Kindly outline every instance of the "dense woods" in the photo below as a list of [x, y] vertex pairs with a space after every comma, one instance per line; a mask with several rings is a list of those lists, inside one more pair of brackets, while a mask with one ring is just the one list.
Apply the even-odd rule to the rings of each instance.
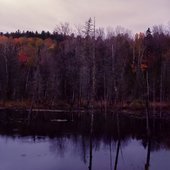
[[48, 104], [48, 106], [54, 106], [60, 102], [66, 103], [70, 105], [84, 105], [89, 106], [96, 102], [104, 103], [108, 105], [117, 103], [130, 102], [137, 100], [143, 100], [147, 98], [152, 102], [165, 102], [170, 100], [170, 32], [164, 30], [156, 26], [142, 33], [138, 33], [133, 37], [125, 32], [115, 33], [117, 32], [108, 32], [107, 34], [101, 29], [96, 29], [93, 22], [90, 18], [85, 24], [84, 29], [77, 34], [71, 33], [68, 24], [59, 26], [53, 33], [42, 31], [42, 33], [35, 32], [22, 32], [18, 31], [14, 33], [0, 33], [0, 100], [4, 103], [7, 101], [31, 101], [37, 104]]

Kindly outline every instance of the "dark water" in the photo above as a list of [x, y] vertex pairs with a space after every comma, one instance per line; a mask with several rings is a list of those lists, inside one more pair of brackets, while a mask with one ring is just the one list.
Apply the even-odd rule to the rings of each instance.
[[68, 113], [34, 113], [29, 121], [26, 113], [4, 112], [0, 111], [0, 170], [90, 170], [143, 170], [147, 169], [154, 170], [170, 170], [170, 120], [166, 120], [150, 119], [150, 132], [149, 134], [146, 128], [146, 121], [144, 117], [130, 117], [125, 114], [109, 114], [106, 116], [101, 113], [96, 113], [92, 118], [91, 113], [76, 113], [72, 114]]

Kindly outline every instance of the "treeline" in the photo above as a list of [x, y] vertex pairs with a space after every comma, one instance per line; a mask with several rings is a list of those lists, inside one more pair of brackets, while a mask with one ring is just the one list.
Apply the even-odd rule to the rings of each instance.
[[6, 33], [0, 32], [0, 36], [4, 36], [10, 38], [18, 38], [22, 37], [29, 38], [39, 38], [44, 40], [48, 38], [58, 41], [63, 41], [65, 37], [64, 34], [60, 34], [56, 32], [51, 33], [48, 31], [43, 31], [40, 33], [36, 31], [37, 32], [29, 31], [22, 31], [22, 33], [19, 29], [18, 31], [9, 33], [8, 32]]
[[[58, 32], [41, 34], [28, 32], [24, 33], [19, 32], [5, 34], [1, 33], [0, 38], [0, 97], [1, 101], [13, 100], [18, 101], [28, 100], [37, 103], [47, 103], [53, 107], [57, 102], [62, 101], [69, 104], [89, 105], [94, 102], [103, 102], [108, 104], [112, 104], [116, 102], [130, 102], [134, 100], [149, 98], [150, 101], [156, 102], [169, 101], [170, 97], [170, 33], [163, 30], [156, 26], [152, 30], [148, 29], [145, 33], [140, 33], [132, 37], [127, 33], [120, 33], [110, 32], [106, 38], [103, 31], [99, 29], [95, 29], [95, 26], [90, 19], [86, 23], [81, 34], [76, 36], [73, 34], [67, 34], [67, 31], [62, 33]], [[59, 30], [69, 30], [67, 28]]]

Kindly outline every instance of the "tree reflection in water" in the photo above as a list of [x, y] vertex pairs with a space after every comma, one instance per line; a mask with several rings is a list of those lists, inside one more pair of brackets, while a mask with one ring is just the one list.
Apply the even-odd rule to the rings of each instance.
[[114, 170], [117, 170], [118, 163], [119, 153], [121, 143], [120, 134], [120, 128], [119, 121], [119, 117], [118, 113], [116, 114], [117, 120], [117, 126], [118, 140], [117, 145], [116, 154], [115, 161]]
[[[170, 136], [169, 132], [170, 130], [170, 120], [162, 120], [161, 127], [159, 120], [155, 118], [153, 122], [150, 118], [149, 125], [149, 131], [151, 132], [146, 134], [146, 120], [145, 116], [141, 117], [136, 113], [136, 117], [127, 115], [122, 113], [108, 113], [107, 116], [100, 113], [83, 113], [85, 114], [74, 113], [74, 121], [71, 121], [71, 117], [69, 113], [61, 114], [50, 113], [47, 118], [32, 120], [29, 125], [24, 123], [24, 114], [20, 113], [14, 118], [13, 113], [7, 113], [9, 114], [2, 113], [0, 116], [0, 134], [3, 135], [13, 136], [13, 138], [21, 139], [24, 137], [31, 137], [33, 142], [40, 140], [44, 140], [49, 139], [50, 146], [50, 151], [55, 155], [62, 158], [66, 157], [71, 148], [73, 153], [78, 156], [84, 164], [86, 164], [87, 169], [92, 170], [96, 170], [96, 160], [104, 161], [103, 164], [108, 163], [107, 168], [117, 170], [120, 168], [117, 166], [122, 164], [122, 160], [120, 158], [120, 148], [124, 149], [129, 145], [128, 141], [132, 139], [138, 141], [142, 141], [143, 148], [147, 147], [147, 154], [145, 158], [145, 169], [148, 170], [150, 167], [150, 155], [152, 151], [157, 151], [163, 147], [170, 151], [170, 144], [169, 140]], [[108, 150], [108, 160], [106, 160], [104, 154], [101, 160], [97, 154], [102, 150]], [[66, 119], [69, 121], [65, 122], [50, 121], [51, 118], [56, 120], [59, 119]], [[125, 159], [129, 159], [129, 158], [125, 156]], [[131, 169], [128, 166], [127, 169]], [[110, 148], [106, 149], [104, 147]]]
[[89, 146], [90, 144], [89, 151], [90, 149], [89, 156], [89, 168], [88, 166], [89, 170], [92, 170], [92, 166], [93, 152], [93, 112], [92, 110], [90, 121], [90, 142]]

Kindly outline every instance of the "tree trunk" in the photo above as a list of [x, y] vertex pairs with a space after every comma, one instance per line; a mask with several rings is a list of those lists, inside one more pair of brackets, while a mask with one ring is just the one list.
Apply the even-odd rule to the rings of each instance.
[[[5, 106], [5, 103], [7, 99], [8, 95], [8, 92], [9, 88], [8, 90], [9, 86], [9, 75], [8, 64], [8, 60], [6, 54], [7, 53], [5, 50], [3, 57], [4, 57], [5, 65], [5, 71], [6, 77], [6, 81], [5, 94], [3, 103]], [[5, 49], [6, 51], [6, 46]]]

